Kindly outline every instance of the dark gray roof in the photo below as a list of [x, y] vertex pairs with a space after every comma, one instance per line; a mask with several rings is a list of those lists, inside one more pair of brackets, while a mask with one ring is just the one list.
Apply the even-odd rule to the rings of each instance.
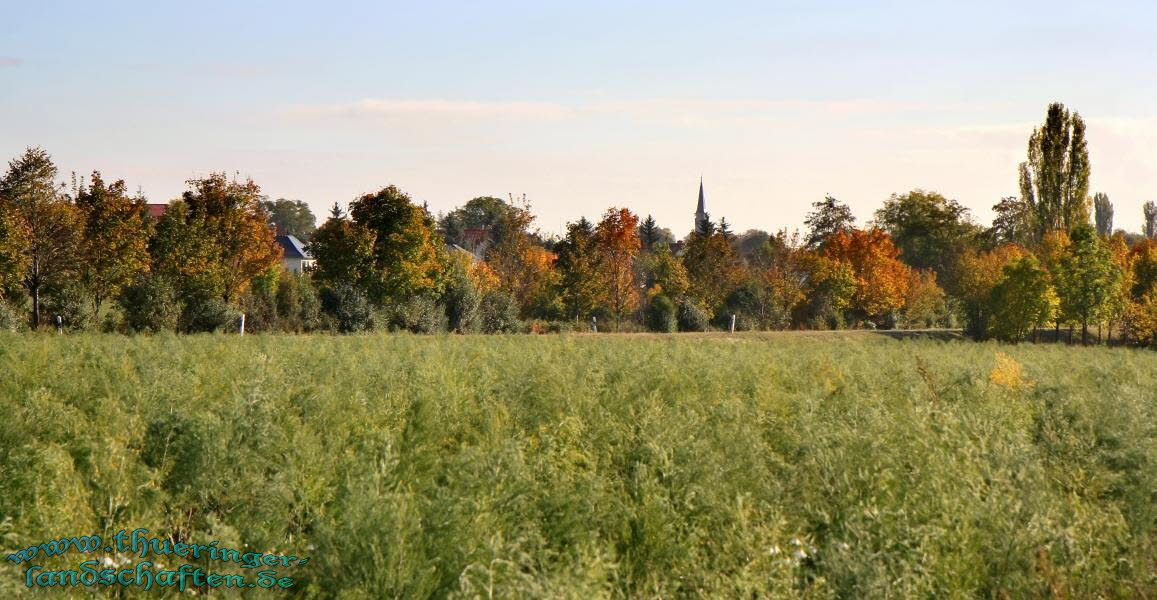
[[699, 188], [698, 203], [696, 213], [697, 216], [701, 216], [706, 214], [705, 207], [705, 199], [704, 195], [703, 182], [701, 177], [700, 187]]
[[275, 239], [283, 249], [283, 258], [304, 259], [309, 260], [313, 258], [305, 249], [304, 244], [293, 235], [278, 235]]

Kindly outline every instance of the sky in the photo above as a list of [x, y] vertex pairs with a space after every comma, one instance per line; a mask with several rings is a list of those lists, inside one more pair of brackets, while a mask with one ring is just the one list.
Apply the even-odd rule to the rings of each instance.
[[556, 233], [581, 216], [596, 219], [609, 207], [627, 207], [682, 235], [691, 229], [700, 176], [705, 182], [708, 212], [737, 230], [800, 228], [811, 203], [833, 194], [865, 222], [890, 194], [923, 188], [957, 199], [985, 224], [999, 198], [1017, 194], [1017, 164], [1024, 160], [1027, 138], [1054, 100], [1080, 113], [1088, 125], [1092, 190], [1110, 195], [1118, 228], [1140, 230], [1142, 202], [1157, 199], [1157, 10], [1153, 3], [975, 2], [498, 2], [69, 2], [0, 0], [0, 159], [11, 159], [31, 145], [50, 151], [62, 173], [99, 171], [162, 203], [180, 196], [187, 180], [220, 171], [254, 179], [270, 197], [302, 199], [323, 219], [330, 207], [393, 183], [435, 212], [448, 211], [476, 196], [526, 196], [544, 233]]

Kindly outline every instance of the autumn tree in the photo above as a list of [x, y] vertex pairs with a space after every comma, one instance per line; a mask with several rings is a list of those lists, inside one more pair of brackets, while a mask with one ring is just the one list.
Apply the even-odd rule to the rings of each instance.
[[679, 257], [674, 254], [668, 246], [662, 246], [651, 252], [645, 252], [639, 257], [638, 264], [639, 278], [650, 296], [665, 295], [675, 300], [682, 298], [688, 291], [690, 284], [686, 269]]
[[80, 220], [76, 208], [57, 187], [55, 181], [57, 170], [49, 155], [39, 148], [28, 148], [24, 154], [10, 162], [8, 171], [0, 183], [0, 282], [10, 289], [18, 285], [31, 300], [30, 321], [33, 328], [40, 326], [43, 294], [46, 289], [60, 287], [76, 276], [79, 265]]
[[79, 211], [83, 235], [81, 277], [83, 284], [91, 296], [95, 313], [99, 313], [104, 300], [118, 296], [123, 288], [149, 269], [148, 243], [152, 230], [152, 220], [146, 216], [144, 198], [130, 196], [122, 179], [107, 185], [99, 172], [93, 172], [88, 185], [78, 190], [75, 203]]
[[850, 263], [842, 260], [831, 258], [815, 252], [802, 252], [799, 258], [805, 275], [804, 281], [805, 301], [796, 309], [799, 313], [797, 320], [805, 323], [814, 328], [842, 328], [846, 322], [845, 313], [851, 306], [858, 288], [857, 277]]
[[441, 240], [435, 237], [433, 220], [423, 207], [414, 204], [409, 196], [396, 187], [391, 185], [374, 193], [365, 195], [350, 203], [350, 215], [355, 226], [362, 230], [359, 235], [368, 235], [372, 240], [372, 271], [363, 274], [360, 278], [373, 301], [380, 303], [390, 300], [401, 300], [426, 294], [440, 294], [442, 287], [441, 275], [445, 264], [445, 252]]
[[720, 310], [726, 297], [744, 281], [745, 273], [741, 259], [725, 235], [716, 231], [709, 235], [692, 234], [687, 241], [682, 259], [691, 284], [688, 294], [712, 315]]
[[268, 224], [276, 230], [296, 237], [304, 242], [308, 242], [317, 228], [316, 218], [307, 203], [301, 200], [293, 200], [282, 198], [271, 200], [263, 198], [260, 203], [267, 216]]
[[1113, 206], [1106, 193], [1097, 192], [1093, 197], [1093, 204], [1095, 216], [1095, 225], [1098, 236], [1107, 237], [1111, 235], [1113, 231]]
[[826, 196], [823, 200], [812, 203], [812, 211], [808, 213], [805, 219], [805, 224], [809, 229], [804, 243], [808, 248], [813, 250], [820, 249], [829, 238], [840, 232], [848, 231], [854, 227], [855, 219], [849, 207], [832, 196]]
[[1033, 210], [1035, 239], [1054, 229], [1070, 229], [1089, 220], [1088, 194], [1090, 167], [1083, 119], [1076, 113], [1070, 113], [1061, 103], [1053, 103], [1048, 108], [1045, 123], [1033, 131], [1028, 142], [1027, 160], [1019, 165], [1021, 196]]
[[542, 247], [538, 240], [538, 236], [530, 231], [534, 218], [525, 199], [522, 206], [508, 205], [499, 218], [490, 224], [496, 243], [485, 252], [486, 262], [497, 276], [500, 288], [514, 298], [523, 317], [556, 318], [564, 312], [557, 292], [558, 274], [555, 268], [556, 255]]
[[1120, 275], [1112, 261], [1112, 257], [1091, 226], [1086, 224], [1074, 227], [1070, 236], [1072, 244], [1061, 260], [1056, 278], [1058, 295], [1061, 301], [1061, 309], [1071, 319], [1081, 323], [1082, 343], [1087, 343], [1088, 325], [1091, 321], [1100, 317], [1117, 279]]
[[992, 313], [991, 294], [1004, 275], [1004, 267], [1028, 254], [1024, 249], [1016, 245], [1006, 244], [987, 251], [969, 249], [957, 258], [956, 276], [951, 289], [954, 295], [961, 303], [964, 315], [966, 333], [977, 339], [984, 339], [989, 333]]
[[636, 281], [635, 259], [640, 251], [640, 241], [636, 233], [639, 218], [625, 208], [612, 208], [607, 210], [602, 219], [595, 228], [594, 241], [598, 254], [598, 272], [604, 281], [601, 286], [606, 295], [606, 303], [611, 314], [621, 320], [623, 316], [637, 308], [639, 301], [639, 287]]
[[190, 189], [183, 193], [182, 199], [187, 208], [184, 215], [186, 225], [210, 244], [211, 268], [219, 279], [222, 298], [226, 303], [243, 293], [252, 280], [279, 262], [282, 252], [268, 223], [267, 216], [260, 203], [260, 187], [251, 180], [240, 182], [229, 180], [224, 173], [214, 173], [203, 179], [189, 180]]
[[857, 285], [852, 307], [862, 317], [879, 324], [887, 324], [903, 305], [911, 277], [911, 269], [899, 260], [899, 252], [888, 233], [875, 228], [867, 231], [857, 229], [837, 233], [828, 240], [822, 253], [829, 258], [848, 263], [854, 272]]
[[762, 244], [753, 250], [747, 260], [748, 275], [744, 284], [729, 296], [727, 303], [729, 310], [738, 313], [756, 329], [786, 329], [791, 325], [794, 310], [805, 299], [804, 284], [807, 277], [805, 269], [800, 259], [801, 251], [798, 235], [790, 236], [782, 230], [774, 236], [767, 236]]

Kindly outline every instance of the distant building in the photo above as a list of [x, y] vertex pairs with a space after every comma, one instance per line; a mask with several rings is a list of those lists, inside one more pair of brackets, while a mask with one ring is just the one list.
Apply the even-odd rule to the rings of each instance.
[[274, 238], [281, 247], [283, 251], [282, 262], [283, 267], [290, 272], [295, 273], [299, 273], [313, 269], [316, 263], [312, 256], [305, 249], [304, 244], [293, 235], [278, 235]]
[[702, 176], [701, 178], [698, 196], [698, 202], [695, 217], [694, 227], [693, 231], [698, 232], [703, 230], [704, 226], [708, 220], [708, 214], [705, 210], [705, 197]]
[[146, 205], [147, 216], [156, 220], [159, 220], [166, 212], [168, 204], [158, 204], [150, 203]]

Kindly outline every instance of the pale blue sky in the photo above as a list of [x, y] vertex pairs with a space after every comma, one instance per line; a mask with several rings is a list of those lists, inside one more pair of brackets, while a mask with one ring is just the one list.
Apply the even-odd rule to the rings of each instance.
[[269, 195], [305, 199], [323, 217], [326, 207], [393, 182], [440, 212], [476, 196], [526, 193], [544, 231], [558, 231], [564, 221], [597, 216], [608, 206], [626, 206], [681, 234], [690, 229], [699, 175], [706, 177], [709, 212], [732, 222], [736, 229], [798, 227], [811, 202], [830, 192], [866, 219], [889, 194], [923, 186], [960, 200], [985, 222], [999, 197], [1016, 193], [1016, 171], [1030, 130], [1053, 99], [1079, 111], [1089, 123], [1094, 190], [1107, 192], [1116, 205], [1118, 227], [1139, 229], [1141, 203], [1157, 197], [1157, 12], [1150, 3], [1072, 4], [1025, 2], [788, 2], [712, 3], [660, 2], [505, 3], [269, 2], [0, 2], [0, 157], [11, 158], [31, 144], [47, 148], [64, 172], [98, 169], [161, 202], [178, 196], [188, 178], [222, 170], [253, 177]]

